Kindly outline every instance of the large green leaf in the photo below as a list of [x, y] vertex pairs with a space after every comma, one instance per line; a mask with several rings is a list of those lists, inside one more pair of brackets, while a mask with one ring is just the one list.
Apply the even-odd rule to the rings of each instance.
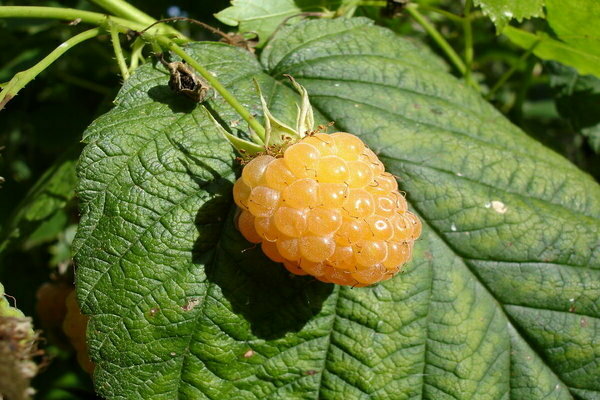
[[[210, 123], [205, 108], [173, 95], [166, 86], [167, 76], [162, 67], [143, 66], [125, 85], [116, 99], [116, 107], [93, 123], [84, 135], [86, 146], [79, 165], [79, 192], [83, 214], [77, 240], [78, 293], [84, 312], [91, 315], [89, 337], [97, 390], [107, 398], [148, 399], [451, 399], [596, 399], [600, 397], [600, 270], [600, 187], [589, 177], [561, 157], [532, 140], [466, 86], [445, 72], [436, 60], [410, 42], [363, 19], [306, 22], [283, 29], [265, 49], [259, 62], [242, 50], [215, 43], [193, 44], [187, 49], [257, 114], [260, 105], [251, 81], [257, 77], [277, 117], [292, 123], [297, 98], [281, 74], [290, 73], [308, 89], [315, 109], [341, 129], [359, 134], [381, 157], [427, 225], [406, 272], [376, 287], [351, 289], [290, 276], [242, 239], [234, 228], [231, 189], [237, 168], [232, 150]], [[232, 110], [217, 97], [208, 104], [229, 126], [242, 126]]]

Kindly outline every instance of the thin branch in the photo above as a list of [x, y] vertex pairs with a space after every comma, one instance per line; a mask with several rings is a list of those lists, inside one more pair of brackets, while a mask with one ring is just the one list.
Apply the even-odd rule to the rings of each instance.
[[[68, 21], [73, 21], [79, 19], [81, 22], [99, 26], [106, 25], [109, 16], [105, 14], [80, 10], [76, 9], [53, 7], [23, 6], [2, 6], [0, 9], [0, 18], [29, 18], [56, 19]], [[140, 30], [147, 25], [117, 17], [109, 17], [113, 22], [121, 26], [131, 29]]]
[[164, 37], [158, 39], [161, 44], [179, 56], [188, 64], [196, 70], [224, 99], [250, 126], [255, 133], [264, 140], [265, 134], [265, 129], [251, 113], [238, 101], [236, 97], [232, 94], [206, 69], [174, 42]]
[[405, 9], [414, 20], [421, 25], [437, 44], [444, 52], [459, 72], [464, 76], [466, 72], [466, 67], [463, 61], [449, 44], [437, 30], [418, 10], [418, 5], [413, 3], [406, 6]]
[[129, 70], [129, 73], [132, 73], [139, 65], [141, 59], [143, 63], [143, 57], [142, 52], [146, 44], [141, 38], [137, 38], [134, 42], [132, 48], [131, 58]]
[[514, 63], [509, 70], [504, 73], [490, 90], [486, 97], [489, 100], [493, 98], [498, 89], [502, 87], [512, 76], [529, 57], [542, 40], [539, 37], [530, 48], [519, 58], [518, 62]]
[[157, 24], [165, 22], [180, 21], [184, 21], [193, 23], [200, 26], [214, 34], [220, 36], [225, 39], [229, 39], [228, 35], [220, 30], [209, 25], [205, 23], [191, 18], [185, 17], [172, 17], [170, 18], [163, 19], [156, 21], [140, 32], [140, 35], [144, 33], [149, 29]]
[[474, 55], [473, 43], [472, 24], [471, 18], [470, 18], [472, 6], [472, 0], [465, 0], [464, 16], [463, 21], [463, 27], [465, 39], [465, 47], [464, 54], [466, 67], [465, 76], [465, 80], [470, 84], [476, 88], [479, 88], [475, 85], [473, 85], [474, 82], [472, 78], [472, 67]]
[[120, 72], [124, 80], [126, 80], [130, 77], [129, 72], [123, 53], [120, 42], [119, 33], [115, 25], [111, 24], [110, 27], [110, 32], [112, 45]]
[[2, 110], [6, 103], [16, 95], [21, 89], [35, 78], [61, 56], [76, 45], [87, 40], [95, 37], [101, 33], [102, 28], [93, 28], [74, 36], [61, 44], [47, 56], [35, 65], [28, 69], [18, 73], [5, 85], [0, 93], [0, 110]]

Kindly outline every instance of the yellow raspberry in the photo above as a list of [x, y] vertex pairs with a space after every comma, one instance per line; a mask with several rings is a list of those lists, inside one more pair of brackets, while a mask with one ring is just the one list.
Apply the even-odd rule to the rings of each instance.
[[321, 133], [307, 136], [288, 147], [278, 159], [268, 154], [257, 156], [245, 166], [233, 189], [235, 202], [241, 210], [237, 222], [238, 229], [250, 243], [260, 243], [265, 255], [275, 262], [281, 262], [288, 271], [297, 275], [311, 275], [324, 282], [353, 286], [366, 286], [391, 278], [410, 259], [414, 242], [421, 234], [421, 223], [417, 216], [407, 210], [406, 200], [398, 191], [396, 179], [388, 173], [374, 152], [367, 148], [359, 138], [349, 133], [339, 132], [329, 135]]

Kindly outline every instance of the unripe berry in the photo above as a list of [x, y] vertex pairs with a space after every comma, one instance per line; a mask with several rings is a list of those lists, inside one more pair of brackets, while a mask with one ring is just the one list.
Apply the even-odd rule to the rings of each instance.
[[256, 157], [245, 166], [233, 189], [235, 202], [242, 211], [238, 216], [237, 227], [246, 239], [252, 243], [260, 243], [264, 253], [273, 261], [282, 262], [288, 271], [296, 275], [311, 275], [324, 282], [354, 286], [365, 286], [388, 279], [400, 270], [411, 257], [413, 243], [421, 234], [421, 223], [416, 215], [408, 211], [405, 199], [398, 191], [396, 179], [386, 171], [378, 158], [359, 138], [348, 133], [339, 132], [331, 135], [321, 133], [306, 137], [288, 147], [280, 158], [264, 155]]

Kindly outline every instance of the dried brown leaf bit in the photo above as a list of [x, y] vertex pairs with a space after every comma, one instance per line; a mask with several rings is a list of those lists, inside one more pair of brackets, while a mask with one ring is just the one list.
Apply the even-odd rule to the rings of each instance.
[[22, 400], [31, 398], [35, 391], [30, 386], [30, 381], [38, 373], [38, 366], [33, 359], [41, 354], [37, 347], [38, 335], [34, 332], [31, 318], [25, 317], [22, 312], [15, 308], [10, 306], [4, 294], [4, 288], [0, 283], [0, 400]]

